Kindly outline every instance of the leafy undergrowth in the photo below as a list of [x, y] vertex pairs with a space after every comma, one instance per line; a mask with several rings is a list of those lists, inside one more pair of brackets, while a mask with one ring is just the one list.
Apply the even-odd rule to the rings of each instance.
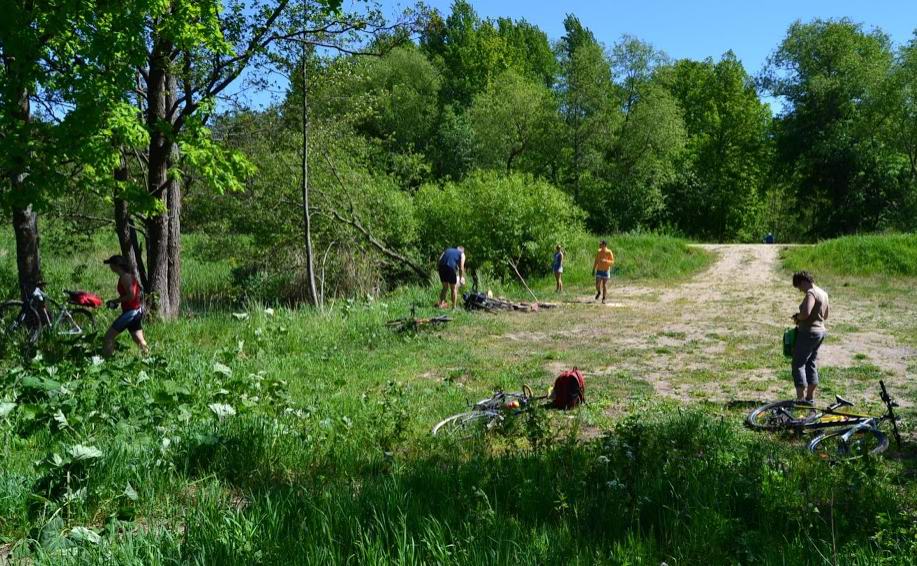
[[784, 268], [790, 271], [807, 270], [817, 275], [850, 276], [901, 276], [912, 277], [917, 276], [917, 234], [902, 234], [900, 235], [877, 235], [849, 236], [820, 242], [816, 245], [792, 247], [785, 249], [782, 254]]
[[[629, 413], [600, 437], [577, 441], [583, 411], [571, 415], [541, 409], [511, 421], [510, 427], [461, 442], [429, 437], [430, 411], [444, 415], [450, 384], [441, 383], [426, 391], [419, 385], [391, 380], [362, 385], [363, 394], [344, 394], [347, 384], [317, 383], [309, 396], [291, 395], [288, 385], [268, 373], [247, 372], [248, 359], [271, 354], [290, 329], [291, 318], [280, 314], [240, 317], [235, 331], [251, 340], [264, 333], [281, 337], [265, 345], [240, 344], [209, 357], [98, 360], [83, 342], [14, 366], [4, 374], [1, 429], [4, 465], [0, 473], [0, 531], [13, 558], [43, 563], [344, 563], [455, 564], [728, 563], [907, 563], [917, 550], [915, 488], [894, 460], [879, 459], [829, 466], [781, 440], [743, 430], [739, 414], [635, 401]], [[376, 353], [435, 347], [436, 335], [410, 338], [385, 335]], [[354, 310], [350, 323], [322, 330], [330, 336], [375, 319], [379, 313]], [[326, 364], [334, 365], [335, 354], [328, 351]]]

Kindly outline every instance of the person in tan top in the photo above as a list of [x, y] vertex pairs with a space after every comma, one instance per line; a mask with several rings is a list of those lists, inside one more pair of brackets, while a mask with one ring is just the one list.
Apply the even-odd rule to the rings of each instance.
[[792, 281], [793, 286], [806, 294], [797, 311], [792, 317], [797, 326], [797, 337], [791, 366], [796, 392], [796, 401], [801, 402], [814, 403], [814, 393], [819, 382], [817, 363], [818, 351], [827, 334], [825, 323], [829, 315], [830, 308], [828, 294], [815, 284], [814, 276], [805, 271], [794, 273]]

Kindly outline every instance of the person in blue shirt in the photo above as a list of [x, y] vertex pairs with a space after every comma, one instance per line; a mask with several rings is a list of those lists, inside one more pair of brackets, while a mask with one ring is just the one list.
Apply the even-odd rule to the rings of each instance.
[[452, 308], [455, 309], [457, 300], [457, 287], [463, 285], [465, 281], [465, 255], [463, 246], [456, 246], [458, 247], [446, 249], [441, 255], [438, 261], [438, 273], [442, 284], [442, 288], [437, 306], [440, 308], [447, 308], [446, 296], [448, 291], [451, 297]]
[[564, 253], [562, 247], [558, 244], [555, 249], [552, 265], [552, 270], [554, 274], [556, 283], [556, 287], [555, 291], [559, 293], [563, 291], [563, 284], [562, 277], [563, 271]]

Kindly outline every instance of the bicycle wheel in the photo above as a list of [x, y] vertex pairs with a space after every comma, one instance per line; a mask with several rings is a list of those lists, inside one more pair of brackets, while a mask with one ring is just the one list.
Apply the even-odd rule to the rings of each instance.
[[786, 429], [791, 427], [795, 421], [799, 421], [814, 415], [817, 411], [814, 406], [801, 405], [792, 400], [785, 400], [770, 403], [756, 408], [750, 412], [746, 418], [746, 424], [751, 428], [756, 430], [773, 431]]
[[850, 429], [844, 429], [820, 435], [813, 439], [808, 445], [808, 449], [822, 460], [841, 460], [862, 458], [867, 455], [874, 455], [884, 452], [888, 447], [889, 441], [886, 435], [876, 428], [860, 428], [853, 433], [846, 442], [843, 437]]
[[65, 311], [58, 322], [55, 328], [55, 333], [62, 336], [76, 336], [94, 333], [96, 329], [94, 316], [89, 310], [79, 308]]
[[466, 438], [485, 428], [489, 428], [491, 424], [500, 418], [499, 413], [491, 411], [471, 411], [451, 416], [441, 421], [434, 426], [432, 430], [432, 436], [446, 436], [456, 438]]
[[41, 328], [41, 324], [37, 314], [30, 306], [24, 306], [23, 302], [15, 300], [4, 302], [0, 307], [0, 332], [4, 345], [15, 342], [25, 344], [34, 342], [37, 338]]

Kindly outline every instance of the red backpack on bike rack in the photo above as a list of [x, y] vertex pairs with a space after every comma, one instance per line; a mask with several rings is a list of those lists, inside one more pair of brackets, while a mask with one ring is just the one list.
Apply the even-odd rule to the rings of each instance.
[[583, 375], [575, 366], [573, 369], [564, 371], [556, 378], [551, 394], [552, 406], [558, 409], [570, 409], [575, 407], [581, 403], [585, 403], [585, 383]]

